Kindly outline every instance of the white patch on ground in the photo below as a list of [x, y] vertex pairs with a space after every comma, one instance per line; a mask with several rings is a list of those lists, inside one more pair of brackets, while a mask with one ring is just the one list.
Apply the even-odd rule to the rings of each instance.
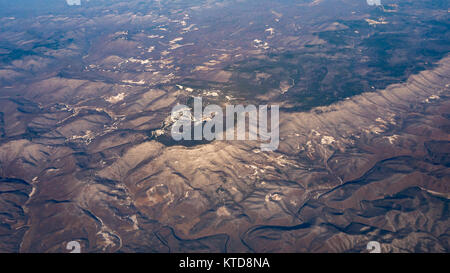
[[254, 39], [254, 47], [260, 49], [268, 49], [269, 47], [268, 43], [266, 42], [264, 42], [258, 39]]
[[383, 132], [384, 132], [384, 130], [377, 126], [371, 125], [367, 131], [367, 129], [363, 130], [367, 133], [379, 134]]
[[85, 134], [86, 135], [81, 135], [79, 136], [75, 135], [70, 138], [72, 140], [82, 140], [87, 143], [90, 143], [94, 138], [95, 137], [92, 131], [88, 130], [87, 130]]
[[323, 136], [321, 140], [321, 144], [324, 145], [329, 145], [335, 142], [335, 139], [331, 136]]
[[450, 194], [446, 193], [443, 193], [430, 190], [423, 187], [421, 187], [419, 186], [420, 189], [428, 192], [429, 194], [441, 197], [443, 198], [450, 199]]
[[379, 24], [388, 24], [388, 23], [386, 20], [385, 22], [383, 18], [380, 18], [379, 21], [374, 20], [370, 19], [365, 19], [365, 20], [369, 25], [373, 25], [375, 26]]
[[265, 30], [265, 32], [269, 32], [270, 35], [273, 35], [274, 33], [274, 28], [269, 28]]
[[124, 80], [121, 82], [131, 84], [141, 85], [144, 85], [146, 82], [143, 80], [138, 81], [128, 80]]
[[433, 100], [437, 100], [441, 98], [440, 97], [436, 95], [432, 95], [424, 101], [427, 103], [429, 103]]
[[283, 95], [284, 94], [294, 85], [292, 83], [292, 85], [288, 82], [290, 81], [284, 81], [280, 82], [280, 91]]
[[152, 131], [152, 136], [158, 137], [162, 135], [164, 135], [164, 130], [160, 129], [159, 129]]
[[125, 98], [125, 93], [120, 93], [115, 96], [111, 96], [111, 97], [104, 99], [108, 102], [113, 104], [121, 101]]
[[231, 216], [231, 214], [225, 206], [221, 206], [223, 207], [219, 207], [216, 212], [217, 214], [217, 216], [222, 217], [227, 217]]
[[32, 191], [30, 192], [29, 199], [31, 199], [35, 193], [36, 192], [36, 188], [34, 185], [32, 188]]
[[400, 136], [396, 135], [391, 135], [393, 136], [389, 136], [383, 137], [388, 140], [390, 144], [394, 144], [394, 143], [398, 138]]
[[218, 97], [219, 95], [217, 92], [213, 91], [207, 91], [203, 92], [203, 95], [206, 96]]
[[168, 43], [173, 44], [174, 44], [179, 41], [183, 40], [183, 37], [179, 37], [177, 38], [176, 38], [172, 40]]
[[131, 57], [133, 58], [129, 58], [127, 61], [135, 63], [139, 63], [143, 65], [146, 64], [147, 64], [151, 61], [149, 60], [144, 60], [138, 59]]
[[113, 240], [114, 238], [114, 237], [110, 232], [103, 230], [101, 231], [100, 231], [95, 235], [100, 236], [101, 236], [102, 242], [99, 243], [99, 245], [101, 245], [103, 251], [104, 251], [109, 247], [113, 247], [116, 245]]
[[130, 219], [133, 223], [133, 230], [138, 230], [139, 228], [138, 224], [137, 215], [133, 215], [129, 217]]
[[191, 25], [182, 29], [182, 31], [187, 32], [191, 31], [192, 30], [196, 31], [197, 30], [199, 29], [195, 27], [195, 24], [191, 24]]
[[272, 194], [267, 194], [265, 197], [265, 202], [275, 201], [279, 201], [283, 199], [282, 198], [279, 194], [274, 193]]

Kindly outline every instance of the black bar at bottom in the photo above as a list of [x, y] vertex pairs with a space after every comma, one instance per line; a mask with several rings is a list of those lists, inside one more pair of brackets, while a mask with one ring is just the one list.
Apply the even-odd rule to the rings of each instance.
[[29, 264], [45, 264], [46, 269], [55, 269], [62, 272], [67, 268], [84, 273], [96, 269], [100, 272], [119, 271], [118, 268], [128, 268], [127, 273], [136, 268], [141, 268], [139, 272], [245, 272], [305, 272], [329, 270], [337, 271], [364, 271], [370, 269], [382, 272], [395, 265], [404, 272], [410, 269], [425, 265], [446, 266], [449, 256], [448, 254], [320, 254], [296, 254], [290, 253], [280, 254], [182, 254], [175, 254], [0, 254], [0, 260], [3, 267], [10, 262], [13, 268], [27, 266], [27, 260], [34, 260]]

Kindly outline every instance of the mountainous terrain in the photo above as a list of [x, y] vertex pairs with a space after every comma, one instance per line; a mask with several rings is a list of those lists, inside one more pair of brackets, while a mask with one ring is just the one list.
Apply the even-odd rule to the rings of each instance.
[[[445, 0], [393, 0], [371, 5], [364, 0], [193, 0], [139, 1], [95, 0], [72, 3], [61, 1], [0, 1], [0, 252], [67, 252], [67, 242], [80, 242], [83, 252], [365, 252], [368, 241], [379, 241], [383, 252], [450, 252], [450, 58], [449, 3]], [[262, 152], [258, 141], [197, 141], [178, 143], [171, 138], [169, 123], [172, 107], [178, 104], [190, 105], [193, 97], [202, 97], [205, 105], [280, 105], [280, 146], [274, 152]]]

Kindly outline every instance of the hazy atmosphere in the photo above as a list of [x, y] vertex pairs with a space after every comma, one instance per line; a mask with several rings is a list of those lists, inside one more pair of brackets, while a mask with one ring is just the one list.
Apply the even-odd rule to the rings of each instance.
[[[83, 252], [205, 252], [210, 253], [367, 252], [367, 242], [379, 242], [381, 252], [450, 252], [450, 55], [449, 0], [162, 0], [158, 1], [82, 0], [0, 0], [0, 252], [69, 252], [73, 243]], [[216, 133], [228, 106], [254, 106], [259, 130], [256, 139], [251, 139], [251, 131], [235, 139], [194, 135], [207, 127]], [[183, 140], [174, 138], [174, 127], [181, 120], [191, 129]], [[202, 98], [199, 115], [195, 110], [196, 98]], [[269, 149], [261, 148], [269, 141], [276, 144]], [[172, 112], [178, 105], [182, 118]], [[206, 115], [201, 109], [215, 109]]]

